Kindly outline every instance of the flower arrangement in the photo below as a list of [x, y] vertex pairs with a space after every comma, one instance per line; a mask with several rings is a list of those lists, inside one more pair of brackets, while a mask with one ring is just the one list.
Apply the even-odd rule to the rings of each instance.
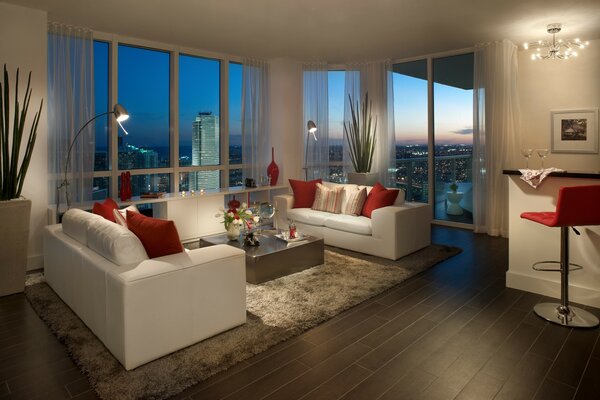
[[216, 217], [223, 218], [223, 223], [226, 230], [229, 230], [230, 226], [233, 225], [239, 229], [241, 229], [244, 224], [249, 229], [251, 229], [254, 223], [258, 223], [259, 219], [259, 216], [254, 216], [252, 211], [248, 208], [246, 203], [242, 203], [239, 208], [230, 208], [226, 211], [222, 208], [218, 211], [221, 211], [214, 216]]

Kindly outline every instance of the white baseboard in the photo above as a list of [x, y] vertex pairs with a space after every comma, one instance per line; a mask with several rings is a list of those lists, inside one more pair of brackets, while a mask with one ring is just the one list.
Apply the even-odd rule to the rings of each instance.
[[29, 271], [39, 269], [43, 269], [44, 265], [43, 255], [39, 254], [41, 255], [29, 255], [27, 261], [27, 265], [26, 270]]
[[[506, 271], [506, 286], [512, 288], [526, 291], [556, 298], [560, 298], [560, 281], [545, 279], [542, 277], [534, 277], [529, 275]], [[570, 301], [595, 307], [600, 307], [600, 289], [592, 289], [569, 284], [569, 299]]]

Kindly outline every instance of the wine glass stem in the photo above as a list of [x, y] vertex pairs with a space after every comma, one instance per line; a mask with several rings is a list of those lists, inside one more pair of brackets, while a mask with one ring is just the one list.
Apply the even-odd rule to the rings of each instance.
[[542, 158], [541, 161], [541, 168], [544, 169], [544, 158]]
[[528, 162], [529, 158], [526, 158], [526, 169], [529, 169], [528, 164]]

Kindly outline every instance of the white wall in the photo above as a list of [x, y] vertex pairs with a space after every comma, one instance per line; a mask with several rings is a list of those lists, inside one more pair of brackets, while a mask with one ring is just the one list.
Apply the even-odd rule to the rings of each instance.
[[278, 184], [288, 184], [287, 179], [303, 179], [302, 162], [303, 153], [302, 106], [302, 73], [301, 64], [295, 61], [279, 59], [270, 60], [271, 79], [270, 84], [270, 120], [271, 142], [275, 149], [275, 160], [280, 169], [280, 176]]
[[[589, 47], [579, 52], [579, 56], [566, 60], [540, 60], [532, 61], [530, 57], [531, 51], [519, 51], [519, 64], [518, 85], [520, 98], [522, 129], [522, 148], [551, 148], [551, 135], [550, 110], [574, 109], [583, 108], [598, 108], [600, 104], [600, 40], [592, 40]], [[545, 165], [575, 171], [600, 171], [600, 155], [570, 154], [552, 153], [545, 161]], [[530, 162], [530, 167], [539, 168], [540, 161], [535, 153]], [[521, 166], [524, 167], [524, 159]]]
[[[11, 77], [11, 85], [14, 85], [14, 79], [16, 68], [20, 68], [20, 73], [22, 78], [20, 87], [25, 88], [27, 74], [32, 71], [32, 86], [33, 92], [29, 112], [29, 120], [26, 126], [28, 131], [30, 124], [42, 98], [47, 99], [47, 12], [1, 3], [0, 4], [0, 58], [0, 68], [6, 63]], [[42, 233], [47, 221], [47, 206], [48, 202], [47, 181], [47, 129], [46, 104], [44, 104], [43, 114], [39, 124], [37, 140], [22, 193], [24, 197], [32, 200], [32, 207], [30, 229], [28, 269], [42, 268], [43, 264], [42, 251], [43, 253]]]

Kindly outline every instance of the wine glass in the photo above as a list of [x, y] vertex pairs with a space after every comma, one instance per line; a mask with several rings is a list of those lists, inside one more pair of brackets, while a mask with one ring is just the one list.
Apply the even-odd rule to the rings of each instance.
[[549, 152], [548, 149], [537, 149], [536, 152], [537, 153], [541, 160], [541, 169], [544, 169], [544, 158], [546, 158]]
[[521, 149], [521, 154], [525, 157], [526, 161], [526, 169], [530, 168], [528, 166], [528, 164], [529, 159], [532, 155], [533, 151], [532, 149]]

